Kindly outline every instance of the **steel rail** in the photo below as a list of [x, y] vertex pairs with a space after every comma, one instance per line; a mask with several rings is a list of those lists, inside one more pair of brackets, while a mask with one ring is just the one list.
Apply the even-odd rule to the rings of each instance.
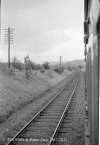
[[18, 139], [18, 135], [19, 137], [21, 133], [24, 132], [27, 127], [33, 122], [34, 122], [37, 117], [50, 105], [56, 98], [68, 85], [73, 79], [75, 77], [75, 73], [74, 75], [71, 79], [70, 77], [70, 80], [68, 80], [67, 84], [64, 85], [63, 88], [60, 89], [56, 94], [55, 96], [54, 94], [54, 96], [41, 110], [28, 122], [16, 135], [5, 145], [11, 145], [14, 141], [17, 137]]
[[74, 94], [79, 81], [79, 77], [72, 92], [67, 104], [60, 119], [54, 132], [52, 136], [48, 145], [53, 145], [56, 140], [56, 136], [59, 131], [61, 125], [65, 116], [65, 114], [68, 110], [68, 108], [72, 99], [72, 98]]

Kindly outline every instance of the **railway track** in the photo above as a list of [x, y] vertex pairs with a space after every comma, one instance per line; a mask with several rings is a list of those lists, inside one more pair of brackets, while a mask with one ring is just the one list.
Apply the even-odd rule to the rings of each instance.
[[[79, 78], [78, 74], [73, 77], [73, 78], [69, 80], [65, 86], [47, 103], [30, 121], [13, 137], [11, 136], [9, 136], [9, 138], [13, 138], [5, 145], [32, 145], [30, 144], [38, 145], [40, 144], [45, 145], [43, 144], [48, 145], [48, 144], [50, 145], [55, 143], [55, 139], [58, 133], [60, 127], [62, 123], [65, 116], [65, 114], [68, 109], [68, 108], [73, 96], [78, 83]], [[15, 131], [13, 131], [12, 134], [14, 134]]]
[[[66, 105], [65, 113], [63, 113], [62, 117], [63, 117], [60, 123], [60, 124], [52, 137], [51, 141], [50, 141], [49, 145], [67, 145], [72, 144], [73, 140], [70, 140], [71, 139], [70, 136], [71, 131], [70, 133], [72, 127], [71, 126], [74, 114], [74, 111], [76, 103], [76, 97], [72, 97], [71, 101], [68, 108], [67, 107]], [[74, 133], [73, 134], [76, 132], [74, 131], [73, 131]], [[71, 143], [69, 142], [71, 141]], [[74, 135], [73, 136], [74, 138]]]

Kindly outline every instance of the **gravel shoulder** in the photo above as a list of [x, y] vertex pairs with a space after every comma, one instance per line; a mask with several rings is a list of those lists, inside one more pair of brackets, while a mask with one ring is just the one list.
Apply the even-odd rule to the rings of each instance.
[[75, 96], [73, 99], [72, 103], [77, 102], [74, 105], [73, 114], [71, 117], [71, 122], [69, 126], [68, 137], [67, 136], [68, 145], [85, 145], [85, 90], [84, 92], [85, 88], [85, 85], [83, 72], [81, 72], [80, 75], [80, 80], [76, 91]]

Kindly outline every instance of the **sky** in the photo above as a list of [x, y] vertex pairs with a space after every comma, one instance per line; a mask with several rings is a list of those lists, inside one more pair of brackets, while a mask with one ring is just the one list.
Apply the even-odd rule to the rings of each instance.
[[[84, 59], [84, 55], [83, 34], [83, 19], [84, 21], [83, 12], [83, 0], [75, 0], [77, 1], [69, 0], [3, 0], [1, 4], [1, 28], [5, 29], [9, 27], [14, 28], [13, 33], [13, 43], [11, 46], [11, 59], [15, 56], [22, 61], [23, 61], [25, 56], [28, 54], [31, 60], [38, 63], [46, 61], [54, 61], [54, 62], [59, 60], [59, 56], [62, 56], [62, 60], [65, 61], [69, 61], [79, 59]], [[4, 44], [4, 30], [3, 29], [1, 35], [0, 54], [0, 60], [5, 61], [7, 61], [8, 53], [8, 48], [7, 44]]]

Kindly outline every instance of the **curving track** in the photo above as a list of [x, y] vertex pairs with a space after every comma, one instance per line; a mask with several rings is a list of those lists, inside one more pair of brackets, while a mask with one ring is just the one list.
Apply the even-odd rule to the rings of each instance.
[[57, 143], [57, 142], [54, 141], [58, 133], [64, 119], [66, 111], [67, 111], [70, 103], [73, 96], [78, 83], [79, 77], [77, 73], [70, 81], [69, 79], [69, 81], [46, 105], [32, 118], [28, 124], [21, 129], [13, 138], [13, 139], [9, 141], [6, 145], [42, 145], [49, 145]]

